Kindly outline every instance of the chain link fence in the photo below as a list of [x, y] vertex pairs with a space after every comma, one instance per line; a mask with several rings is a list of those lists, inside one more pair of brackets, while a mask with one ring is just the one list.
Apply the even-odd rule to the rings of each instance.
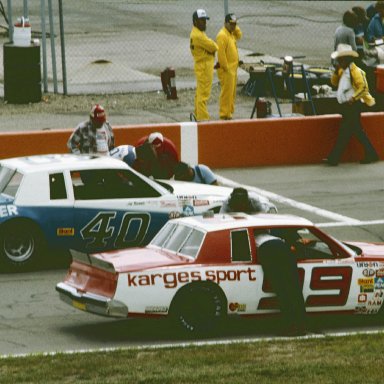
[[[197, 8], [204, 8], [210, 17], [206, 32], [209, 37], [214, 38], [223, 24], [226, 7], [237, 15], [244, 36], [238, 43], [240, 59], [247, 63], [279, 58], [288, 55], [300, 57], [301, 63], [319, 66], [329, 66], [335, 30], [341, 23], [343, 13], [355, 5], [367, 7], [371, 1], [269, 1], [247, 0], [107, 0], [64, 0], [63, 11], [67, 90], [68, 94], [105, 93], [148, 91], [161, 89], [160, 73], [167, 67], [175, 67], [177, 88], [194, 87], [193, 61], [189, 49], [189, 36], [192, 25], [192, 13]], [[57, 0], [52, 0], [53, 32], [49, 25], [48, 9], [47, 4], [50, 0], [7, 0], [11, 5], [10, 11], [4, 3], [6, 13], [12, 12], [13, 21], [24, 13], [26, 4], [32, 28], [32, 37], [41, 39], [42, 28], [40, 6], [45, 3], [47, 42], [46, 47], [47, 91], [54, 92], [54, 81], [57, 76], [58, 92], [63, 93], [63, 72], [59, 22], [59, 4]], [[0, 22], [0, 41], [2, 45], [9, 41], [6, 21], [4, 17]], [[4, 82], [3, 69], [1, 65], [0, 70], [0, 93]], [[248, 74], [240, 70], [239, 81], [246, 81]]]

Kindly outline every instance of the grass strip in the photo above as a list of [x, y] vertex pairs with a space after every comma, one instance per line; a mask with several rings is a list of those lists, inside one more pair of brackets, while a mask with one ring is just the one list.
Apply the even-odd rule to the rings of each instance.
[[214, 383], [244, 383], [248, 382], [267, 383], [283, 382], [288, 383], [376, 383], [381, 381], [382, 377], [380, 366], [383, 361], [382, 354], [384, 334], [337, 337], [329, 336], [322, 338], [268, 340], [255, 343], [180, 347], [160, 349], [138, 349], [101, 352], [47, 355], [35, 355], [23, 357], [8, 357], [0, 360], [0, 380], [1, 384], [14, 383], [163, 383]]

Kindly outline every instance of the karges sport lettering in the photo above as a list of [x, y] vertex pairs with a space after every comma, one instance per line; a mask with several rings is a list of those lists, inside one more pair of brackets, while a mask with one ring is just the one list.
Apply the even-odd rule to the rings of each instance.
[[196, 281], [207, 280], [215, 282], [219, 284], [222, 282], [229, 282], [240, 281], [243, 279], [248, 279], [248, 281], [256, 281], [255, 275], [257, 270], [248, 268], [244, 270], [217, 270], [195, 271], [189, 271], [165, 273], [141, 274], [127, 274], [127, 279], [128, 287], [154, 286], [156, 285], [163, 284], [165, 288], [174, 288], [178, 286], [178, 284], [183, 284]]

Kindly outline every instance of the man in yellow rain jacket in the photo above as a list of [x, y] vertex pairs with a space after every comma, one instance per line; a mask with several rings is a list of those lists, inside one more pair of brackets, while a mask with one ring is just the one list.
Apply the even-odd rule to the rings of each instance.
[[193, 14], [193, 25], [190, 37], [190, 47], [194, 62], [194, 68], [196, 79], [195, 107], [194, 116], [197, 121], [208, 120], [210, 119], [207, 107], [207, 103], [210, 97], [213, 79], [215, 54], [218, 48], [216, 43], [205, 34], [206, 22], [209, 18], [204, 9], [198, 9]]
[[237, 45], [237, 41], [242, 37], [242, 33], [240, 29], [237, 25], [237, 21], [236, 16], [232, 13], [226, 15], [224, 26], [219, 32], [216, 39], [219, 48], [218, 51], [218, 67], [217, 71], [221, 86], [219, 115], [220, 119], [229, 120], [231, 119], [234, 112], [235, 99], [236, 95], [237, 75], [237, 71], [239, 60]]

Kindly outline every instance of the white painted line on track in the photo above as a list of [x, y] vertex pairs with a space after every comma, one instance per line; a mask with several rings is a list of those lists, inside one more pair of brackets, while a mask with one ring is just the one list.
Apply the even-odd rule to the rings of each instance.
[[333, 222], [323, 223], [317, 223], [316, 226], [325, 228], [326, 227], [333, 227], [352, 226], [361, 226], [378, 225], [382, 225], [384, 224], [384, 220], [373, 220], [369, 221], [359, 221], [356, 223], [336, 222], [338, 223]]
[[363, 331], [351, 331], [322, 333], [305, 335], [306, 336], [286, 337], [267, 337], [236, 339], [219, 340], [199, 341], [172, 343], [156, 344], [152, 344], [136, 346], [121, 347], [101, 348], [90, 349], [70, 350], [35, 353], [0, 355], [0, 359], [15, 358], [20, 358], [32, 356], [54, 356], [59, 354], [68, 355], [80, 353], [80, 354], [106, 352], [144, 350], [152, 350], [174, 348], [185, 348], [199, 346], [197, 347], [217, 345], [246, 344], [264, 342], [283, 341], [312, 339], [324, 339], [328, 337], [341, 337], [361, 335], [380, 334], [384, 334], [384, 330], [367, 330]]
[[221, 176], [217, 175], [217, 179], [219, 183], [225, 186], [232, 187], [243, 187], [250, 191], [257, 193], [266, 197], [273, 201], [291, 206], [292, 207], [316, 214], [316, 215], [327, 218], [333, 220], [337, 222], [341, 222], [345, 225], [362, 225], [359, 220], [342, 215], [310, 205], [305, 203], [299, 202], [294, 200], [253, 186], [249, 186], [241, 184], [225, 178]]

